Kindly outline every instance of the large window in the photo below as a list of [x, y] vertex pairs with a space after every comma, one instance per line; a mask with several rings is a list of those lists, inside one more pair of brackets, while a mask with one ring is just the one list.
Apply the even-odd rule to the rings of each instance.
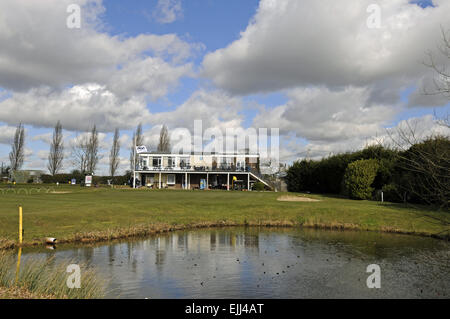
[[160, 167], [161, 165], [161, 157], [153, 157], [153, 167]]
[[170, 185], [175, 185], [175, 174], [168, 174], [167, 177], [167, 184]]
[[184, 157], [180, 158], [180, 167], [185, 168], [185, 167], [189, 167], [190, 165], [190, 157]]

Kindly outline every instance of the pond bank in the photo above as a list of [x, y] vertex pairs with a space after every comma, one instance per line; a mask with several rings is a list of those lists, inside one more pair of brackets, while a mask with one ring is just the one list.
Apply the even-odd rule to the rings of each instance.
[[[211, 222], [183, 225], [170, 225], [164, 224], [150, 225], [146, 226], [142, 225], [133, 227], [113, 229], [104, 231], [95, 231], [87, 233], [80, 233], [76, 234], [72, 237], [58, 239], [58, 243], [62, 244], [71, 243], [89, 243], [106, 242], [119, 239], [138, 238], [144, 238], [152, 235], [166, 233], [183, 230], [191, 230], [207, 228], [234, 227], [275, 227], [298, 228], [329, 230], [352, 231], [365, 231], [411, 235], [446, 240], [450, 240], [450, 233], [437, 234], [398, 229], [387, 226], [385, 226], [380, 229], [373, 229], [354, 224], [326, 223], [312, 223], [306, 222], [302, 224], [288, 221], [269, 221], [261, 223], [248, 222], [241, 224], [232, 222], [222, 221], [220, 222]], [[19, 247], [28, 247], [41, 245], [45, 245], [44, 240], [38, 241], [24, 242], [21, 246], [13, 241], [0, 241], [0, 250], [7, 250]]]

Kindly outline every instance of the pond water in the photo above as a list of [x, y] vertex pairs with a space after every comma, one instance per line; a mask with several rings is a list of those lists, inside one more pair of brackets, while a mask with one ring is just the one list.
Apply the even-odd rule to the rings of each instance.
[[[64, 260], [96, 267], [107, 282], [107, 298], [448, 298], [450, 294], [450, 243], [430, 238], [369, 232], [266, 228], [221, 228], [173, 232], [144, 239], [83, 246], [72, 246], [60, 245], [54, 251], [43, 248], [24, 250], [22, 257], [24, 262], [31, 256], [44, 259], [54, 256], [56, 260]], [[378, 264], [381, 270], [381, 289], [368, 289], [366, 282], [369, 275], [365, 270], [369, 264]]]

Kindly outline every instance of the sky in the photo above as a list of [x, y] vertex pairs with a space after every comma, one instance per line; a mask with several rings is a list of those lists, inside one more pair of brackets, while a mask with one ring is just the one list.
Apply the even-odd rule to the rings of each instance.
[[[287, 163], [306, 157], [315, 158], [358, 149], [387, 138], [387, 132], [413, 122], [422, 136], [434, 134], [449, 134], [448, 130], [436, 124], [434, 117], [448, 114], [450, 107], [448, 96], [423, 94], [434, 89], [433, 81], [437, 77], [424, 63], [432, 55], [438, 65], [449, 66], [449, 60], [440, 55], [439, 47], [442, 43], [442, 30], [450, 33], [450, 1], [366, 0], [227, 0], [155, 0], [151, 1], [89, 0], [1, 0], [0, 7], [0, 161], [6, 164], [16, 126], [22, 122], [26, 129], [26, 154], [25, 169], [46, 169], [52, 131], [57, 121], [63, 124], [65, 151], [64, 171], [72, 171], [71, 146], [95, 124], [100, 132], [100, 162], [97, 174], [107, 174], [109, 153], [114, 128], [121, 129], [121, 172], [129, 168], [129, 150], [134, 129], [141, 122], [144, 129], [145, 144], [151, 150], [156, 149], [159, 132], [164, 123], [172, 134], [183, 128], [193, 132], [194, 120], [203, 120], [203, 130], [234, 128], [243, 134], [251, 128], [278, 128], [280, 133], [280, 162]], [[67, 9], [72, 3], [80, 6], [81, 28], [68, 28], [67, 19], [74, 12]], [[379, 9], [379, 15], [374, 15], [373, 4]]]

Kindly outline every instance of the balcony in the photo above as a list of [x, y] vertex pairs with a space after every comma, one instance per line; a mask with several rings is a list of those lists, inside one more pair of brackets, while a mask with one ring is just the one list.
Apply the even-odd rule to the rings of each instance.
[[256, 170], [250, 166], [242, 167], [244, 166], [237, 167], [233, 165], [221, 164], [215, 167], [203, 166], [192, 166], [188, 164], [181, 166], [137, 166], [136, 169], [137, 171], [150, 172], [241, 172], [245, 173], [249, 172], [253, 172]]

